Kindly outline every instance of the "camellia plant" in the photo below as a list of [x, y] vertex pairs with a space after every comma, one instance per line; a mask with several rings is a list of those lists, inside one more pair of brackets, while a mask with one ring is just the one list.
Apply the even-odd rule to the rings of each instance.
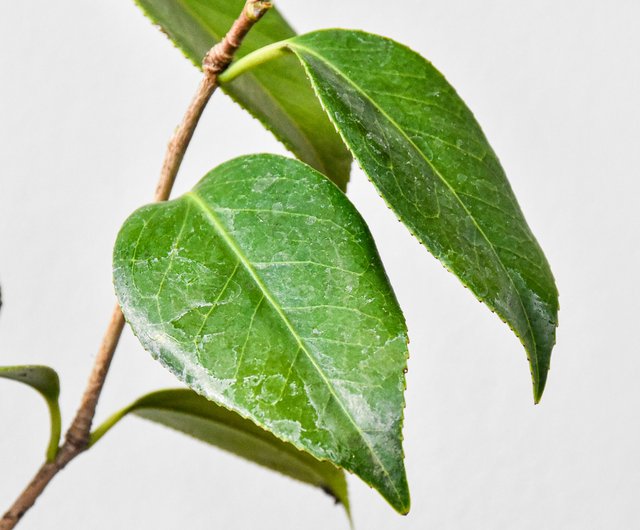
[[[354, 159], [405, 227], [483, 303], [509, 325], [524, 347], [531, 368], [534, 402], [541, 400], [557, 328], [558, 296], [550, 268], [525, 220], [499, 162], [471, 112], [438, 70], [419, 54], [393, 40], [360, 31], [337, 29], [316, 31], [298, 36], [269, 2], [258, 0], [137, 0], [145, 13], [204, 74], [197, 92], [168, 147], [154, 202], [135, 211], [122, 225], [113, 251], [113, 280], [118, 300], [82, 401], [62, 443], [58, 375], [46, 366], [0, 367], [0, 377], [28, 384], [44, 396], [51, 412], [51, 436], [44, 465], [0, 522], [1, 530], [13, 528], [57, 473], [79, 454], [94, 446], [122, 417], [133, 414], [178, 430], [326, 491], [349, 510], [344, 470], [354, 474], [379, 492], [398, 513], [407, 514], [411, 505], [403, 460], [402, 432], [408, 336], [405, 321], [366, 224], [345, 193]], [[219, 87], [264, 124], [297, 158], [251, 153], [213, 168], [190, 192], [168, 202], [177, 172], [204, 107]], [[186, 386], [147, 394], [91, 430], [96, 405], [126, 320], [144, 348]]]

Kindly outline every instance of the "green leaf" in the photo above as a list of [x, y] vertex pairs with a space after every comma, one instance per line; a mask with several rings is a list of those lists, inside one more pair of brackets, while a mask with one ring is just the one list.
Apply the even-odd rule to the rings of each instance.
[[211, 171], [191, 192], [171, 202], [146, 206], [134, 213], [122, 227], [114, 249], [114, 282], [123, 313], [145, 348], [191, 388], [321, 460], [326, 460], [355, 473], [375, 488], [400, 512], [408, 512], [409, 502], [401, 442], [404, 378], [407, 354], [407, 338], [404, 320], [364, 221], [340, 190], [316, 171], [297, 161], [270, 154], [237, 158]]
[[257, 52], [228, 70], [225, 75], [229, 81], [252, 65], [276, 57], [275, 49], [289, 48], [300, 59], [322, 104], [353, 154], [385, 200], [411, 232], [452, 272], [511, 327], [526, 349], [531, 369], [535, 402], [539, 401], [544, 389], [557, 327], [558, 293], [547, 260], [529, 228], [498, 160], [473, 115], [451, 86], [431, 64], [415, 52], [389, 39], [357, 31], [327, 30], [301, 36]]
[[[231, 97], [260, 121], [299, 158], [334, 180], [342, 189], [346, 188], [349, 177], [351, 158], [335, 130], [321, 108], [298, 62], [292, 56], [266, 68], [258, 67], [249, 74], [223, 88]], [[220, 41], [244, 7], [245, 0], [135, 0], [151, 20], [158, 25], [195, 65], [200, 68], [205, 55], [211, 47]], [[237, 54], [239, 58], [259, 48], [295, 35], [294, 31], [276, 9], [272, 8], [247, 36]]]
[[142, 397], [110, 418], [91, 435], [91, 446], [95, 443], [122, 418], [130, 413], [174, 429], [207, 443], [295, 479], [321, 488], [346, 507], [349, 513], [349, 504], [346, 481], [343, 472], [328, 462], [322, 462], [297, 449], [293, 445], [283, 442], [270, 433], [258, 427], [252, 422], [233, 412], [219, 406], [190, 390], [184, 389], [170, 389], [153, 392]]
[[23, 366], [16, 366], [0, 367], [0, 378], [10, 379], [30, 386], [41, 394], [48, 406], [51, 422], [51, 432], [49, 445], [47, 451], [47, 460], [52, 462], [55, 458], [57, 453], [60, 440], [61, 428], [61, 419], [58, 401], [60, 390], [59, 378], [56, 372], [52, 369], [46, 366], [34, 365], [27, 365]]

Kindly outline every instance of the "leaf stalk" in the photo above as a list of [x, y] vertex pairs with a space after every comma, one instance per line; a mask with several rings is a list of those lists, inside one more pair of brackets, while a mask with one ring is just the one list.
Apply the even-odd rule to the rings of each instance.
[[287, 45], [289, 40], [284, 40], [263, 47], [243, 57], [229, 66], [230, 67], [219, 76], [218, 80], [221, 85], [230, 83], [241, 75], [254, 68], [284, 55], [289, 52]]

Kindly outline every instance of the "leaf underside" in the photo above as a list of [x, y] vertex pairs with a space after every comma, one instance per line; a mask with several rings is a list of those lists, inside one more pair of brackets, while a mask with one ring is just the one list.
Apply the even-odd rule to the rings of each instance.
[[270, 433], [235, 413], [219, 406], [190, 390], [184, 389], [169, 389], [151, 393], [139, 399], [123, 411], [122, 415], [130, 413], [181, 432], [207, 443], [295, 479], [320, 488], [329, 494], [349, 512], [349, 504], [346, 481], [343, 472], [328, 462], [322, 462], [289, 444], [280, 440]]
[[[296, 156], [332, 179], [343, 191], [349, 179], [351, 156], [320, 106], [298, 62], [291, 56], [276, 64], [257, 68], [250, 73], [223, 87], [232, 98], [259, 120]], [[220, 41], [244, 7], [245, 0], [135, 0], [143, 11], [197, 67], [201, 67], [203, 58], [210, 48]], [[246, 37], [236, 55], [240, 58], [259, 48], [295, 36], [293, 30], [276, 9], [272, 8]]]
[[303, 163], [274, 155], [258, 155], [238, 158], [211, 171], [191, 192], [171, 202], [143, 207], [129, 218], [119, 234], [114, 251], [114, 282], [123, 313], [145, 348], [191, 388], [316, 457], [353, 472], [375, 488], [400, 512], [408, 512], [409, 497], [404, 468], [401, 437], [407, 338], [404, 320], [365, 223], [337, 186]]
[[545, 385], [557, 326], [558, 296], [553, 277], [546, 259], [528, 226], [500, 164], [473, 115], [452, 87], [430, 63], [413, 51], [389, 39], [357, 31], [327, 30], [299, 36], [284, 43], [304, 65], [316, 93], [354, 156], [385, 200], [411, 232], [452, 272], [511, 327], [526, 348], [532, 374], [535, 402], [539, 401]]

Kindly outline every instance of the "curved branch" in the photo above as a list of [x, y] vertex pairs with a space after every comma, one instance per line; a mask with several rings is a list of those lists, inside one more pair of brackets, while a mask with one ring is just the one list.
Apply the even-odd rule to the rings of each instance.
[[[100, 347], [79, 408], [62, 445], [54, 461], [43, 464], [34, 477], [0, 521], [0, 530], [12, 530], [23, 516], [33, 505], [53, 478], [72, 460], [87, 449], [89, 445], [90, 431], [96, 408], [111, 362], [124, 327], [124, 317], [118, 304], [112, 312], [111, 319]], [[270, 2], [259, 0], [247, 0], [244, 9], [223, 39], [208, 52], [203, 61], [204, 76], [190, 105], [181, 123], [176, 130], [168, 146], [154, 197], [155, 201], [164, 201], [168, 199], [184, 156], [203, 111], [218, 85], [218, 77], [228, 67], [244, 38], [253, 26], [268, 10], [271, 6]]]

